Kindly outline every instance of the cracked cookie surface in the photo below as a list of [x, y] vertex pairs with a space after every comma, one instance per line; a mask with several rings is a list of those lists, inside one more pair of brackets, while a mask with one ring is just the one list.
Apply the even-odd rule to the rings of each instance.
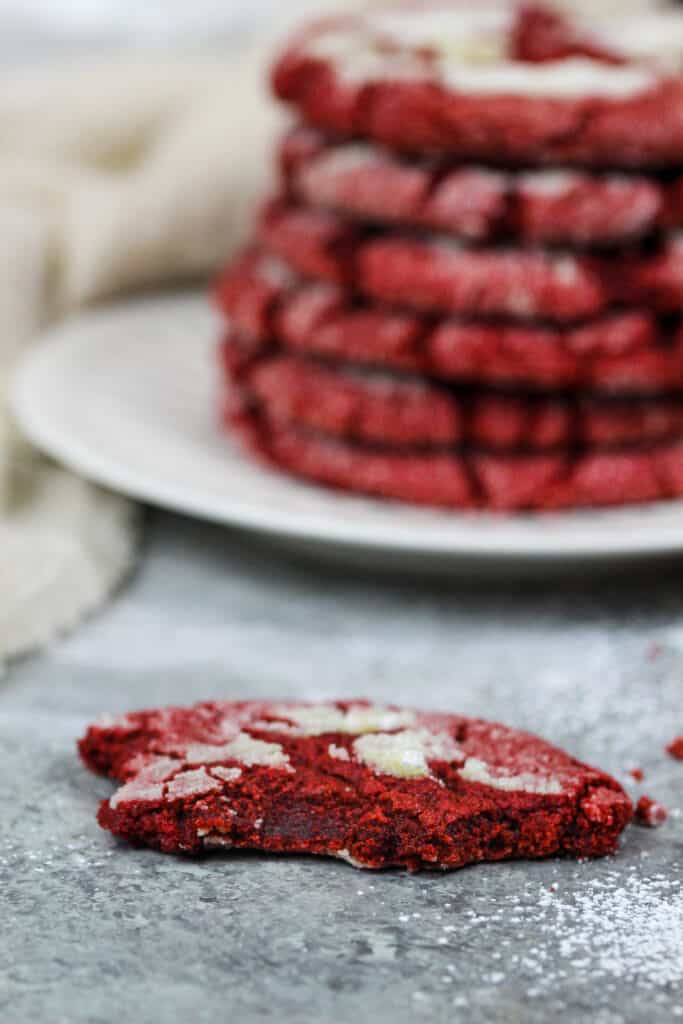
[[677, 176], [632, 175], [552, 168], [541, 170], [510, 170], [436, 158], [429, 160], [408, 157], [370, 143], [357, 141], [341, 142], [302, 125], [286, 134], [278, 150], [283, 187], [292, 198], [309, 205], [335, 210], [371, 224], [394, 225], [434, 230], [468, 241], [514, 240], [521, 243], [575, 246], [615, 246], [664, 231], [683, 228], [683, 179]]
[[460, 157], [510, 163], [572, 163], [612, 167], [655, 167], [683, 162], [682, 69], [683, 39], [682, 19], [676, 12], [647, 12], [580, 19], [560, 16], [553, 10], [507, 5], [483, 5], [478, 8], [455, 2], [430, 4], [420, 9], [400, 7], [362, 16], [323, 20], [302, 31], [279, 60], [272, 75], [275, 92], [311, 124], [343, 136], [368, 138], [401, 150], [426, 154], [446, 152]]
[[415, 312], [379, 306], [357, 298], [344, 286], [307, 280], [264, 251], [251, 249], [235, 259], [223, 272], [214, 289], [215, 302], [241, 336], [259, 342], [274, 342], [295, 353], [421, 374], [454, 382], [550, 391], [572, 388], [609, 394], [647, 394], [683, 391], [683, 332], [676, 322], [669, 329], [660, 325], [652, 313], [644, 310], [623, 310], [571, 326], [477, 318], [429, 317]]
[[373, 230], [333, 211], [295, 203], [277, 198], [266, 205], [257, 229], [257, 241], [301, 274], [346, 287], [372, 301], [426, 313], [486, 317], [504, 317], [520, 321], [543, 318], [561, 325], [601, 316], [618, 307], [644, 307], [660, 314], [679, 314], [683, 303], [683, 233], [668, 235], [654, 251], [626, 250], [617, 261], [609, 256], [533, 247], [503, 246], [465, 246], [448, 237], [391, 230]]
[[197, 853], [216, 848], [248, 848], [266, 851], [323, 854], [342, 858], [359, 867], [456, 868], [473, 862], [556, 855], [599, 856], [613, 852], [633, 809], [618, 782], [534, 736], [481, 720], [359, 702], [316, 703], [210, 702], [187, 708], [165, 708], [106, 718], [90, 728], [78, 746], [87, 767], [116, 779], [121, 787], [101, 805], [98, 817], [101, 826], [132, 842], [175, 853]]
[[671, 397], [640, 399], [603, 399], [585, 395], [562, 396], [518, 395], [482, 390], [463, 391], [415, 376], [361, 369], [351, 364], [326, 362], [284, 353], [267, 345], [256, 347], [233, 333], [224, 340], [221, 352], [225, 369], [228, 413], [234, 393], [264, 409], [272, 421], [292, 424], [333, 437], [398, 447], [439, 448], [470, 446], [504, 450], [550, 450], [574, 447], [604, 448], [674, 441], [683, 437], [683, 399]]

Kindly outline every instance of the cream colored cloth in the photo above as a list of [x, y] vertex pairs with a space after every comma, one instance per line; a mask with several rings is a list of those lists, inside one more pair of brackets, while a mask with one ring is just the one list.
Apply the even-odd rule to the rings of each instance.
[[77, 479], [38, 456], [19, 440], [8, 419], [5, 390], [10, 370], [40, 328], [74, 309], [124, 291], [215, 272], [243, 239], [258, 200], [270, 179], [272, 138], [286, 115], [268, 98], [266, 76], [274, 39], [294, 17], [320, 10], [321, 3], [301, 0], [273, 18], [270, 40], [262, 40], [245, 53], [167, 57], [144, 55], [31, 70], [8, 70], [0, 74], [0, 344], [0, 661], [46, 642], [94, 608], [113, 590], [133, 563], [136, 545], [135, 512], [128, 502]]
[[[239, 67], [224, 58], [209, 60], [118, 60], [109, 64], [30, 74], [23, 72], [0, 76], [0, 386], [5, 387], [11, 367], [39, 329], [67, 311], [125, 289], [198, 275], [216, 269], [241, 239], [268, 169], [268, 142], [280, 114], [259, 94], [256, 58]], [[135, 513], [130, 503], [79, 480], [30, 452], [11, 427], [0, 391], [0, 661], [48, 641], [99, 604], [132, 565], [135, 551]]]

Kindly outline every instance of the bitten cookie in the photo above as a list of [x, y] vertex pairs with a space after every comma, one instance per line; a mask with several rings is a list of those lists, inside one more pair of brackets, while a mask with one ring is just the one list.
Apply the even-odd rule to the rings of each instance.
[[591, 857], [612, 853], [632, 813], [631, 802], [616, 781], [534, 736], [481, 720], [353, 702], [318, 704], [246, 702], [211, 702], [188, 708], [165, 708], [106, 718], [90, 728], [78, 747], [88, 767], [121, 783], [112, 797], [101, 804], [98, 817], [101, 826], [137, 845], [153, 846], [165, 852], [194, 854], [213, 849], [247, 848], [270, 852], [323, 854], [344, 859], [357, 867], [456, 868], [472, 862], [565, 855]]

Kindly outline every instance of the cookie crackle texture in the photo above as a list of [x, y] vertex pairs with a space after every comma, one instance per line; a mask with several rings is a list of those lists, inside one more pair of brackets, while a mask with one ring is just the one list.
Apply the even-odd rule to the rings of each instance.
[[522, 513], [647, 503], [683, 497], [683, 325], [683, 12], [672, 9], [574, 9], [573, 5], [428, 0], [423, 4], [396, 4], [312, 22], [291, 39], [272, 67], [272, 90], [298, 117], [276, 149], [277, 184], [258, 219], [248, 247], [226, 268], [213, 294], [228, 323], [222, 349], [222, 424], [265, 469], [366, 498], [468, 512]]
[[166, 852], [196, 854], [216, 847], [337, 856], [358, 867], [457, 868], [474, 862], [567, 855], [590, 857], [612, 853], [632, 812], [630, 801], [616, 780], [577, 761], [534, 736], [475, 719], [346, 701], [326, 704], [247, 702], [209, 702], [189, 708], [169, 708], [104, 719], [89, 729], [79, 746], [86, 765], [121, 782], [119, 790], [101, 804], [98, 819], [103, 827], [137, 845], [148, 845]]

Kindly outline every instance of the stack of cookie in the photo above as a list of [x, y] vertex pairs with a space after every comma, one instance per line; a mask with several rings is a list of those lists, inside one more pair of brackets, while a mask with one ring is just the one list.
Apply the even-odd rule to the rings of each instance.
[[265, 206], [252, 246], [225, 271], [215, 292], [229, 323], [221, 359], [227, 382], [226, 419], [258, 455], [291, 473], [348, 490], [437, 506], [518, 510], [639, 502], [683, 495], [683, 51], [683, 16], [669, 12], [575, 23], [549, 10], [452, 3], [329, 20], [305, 30], [274, 67], [274, 88], [303, 118], [280, 144], [281, 192]]

